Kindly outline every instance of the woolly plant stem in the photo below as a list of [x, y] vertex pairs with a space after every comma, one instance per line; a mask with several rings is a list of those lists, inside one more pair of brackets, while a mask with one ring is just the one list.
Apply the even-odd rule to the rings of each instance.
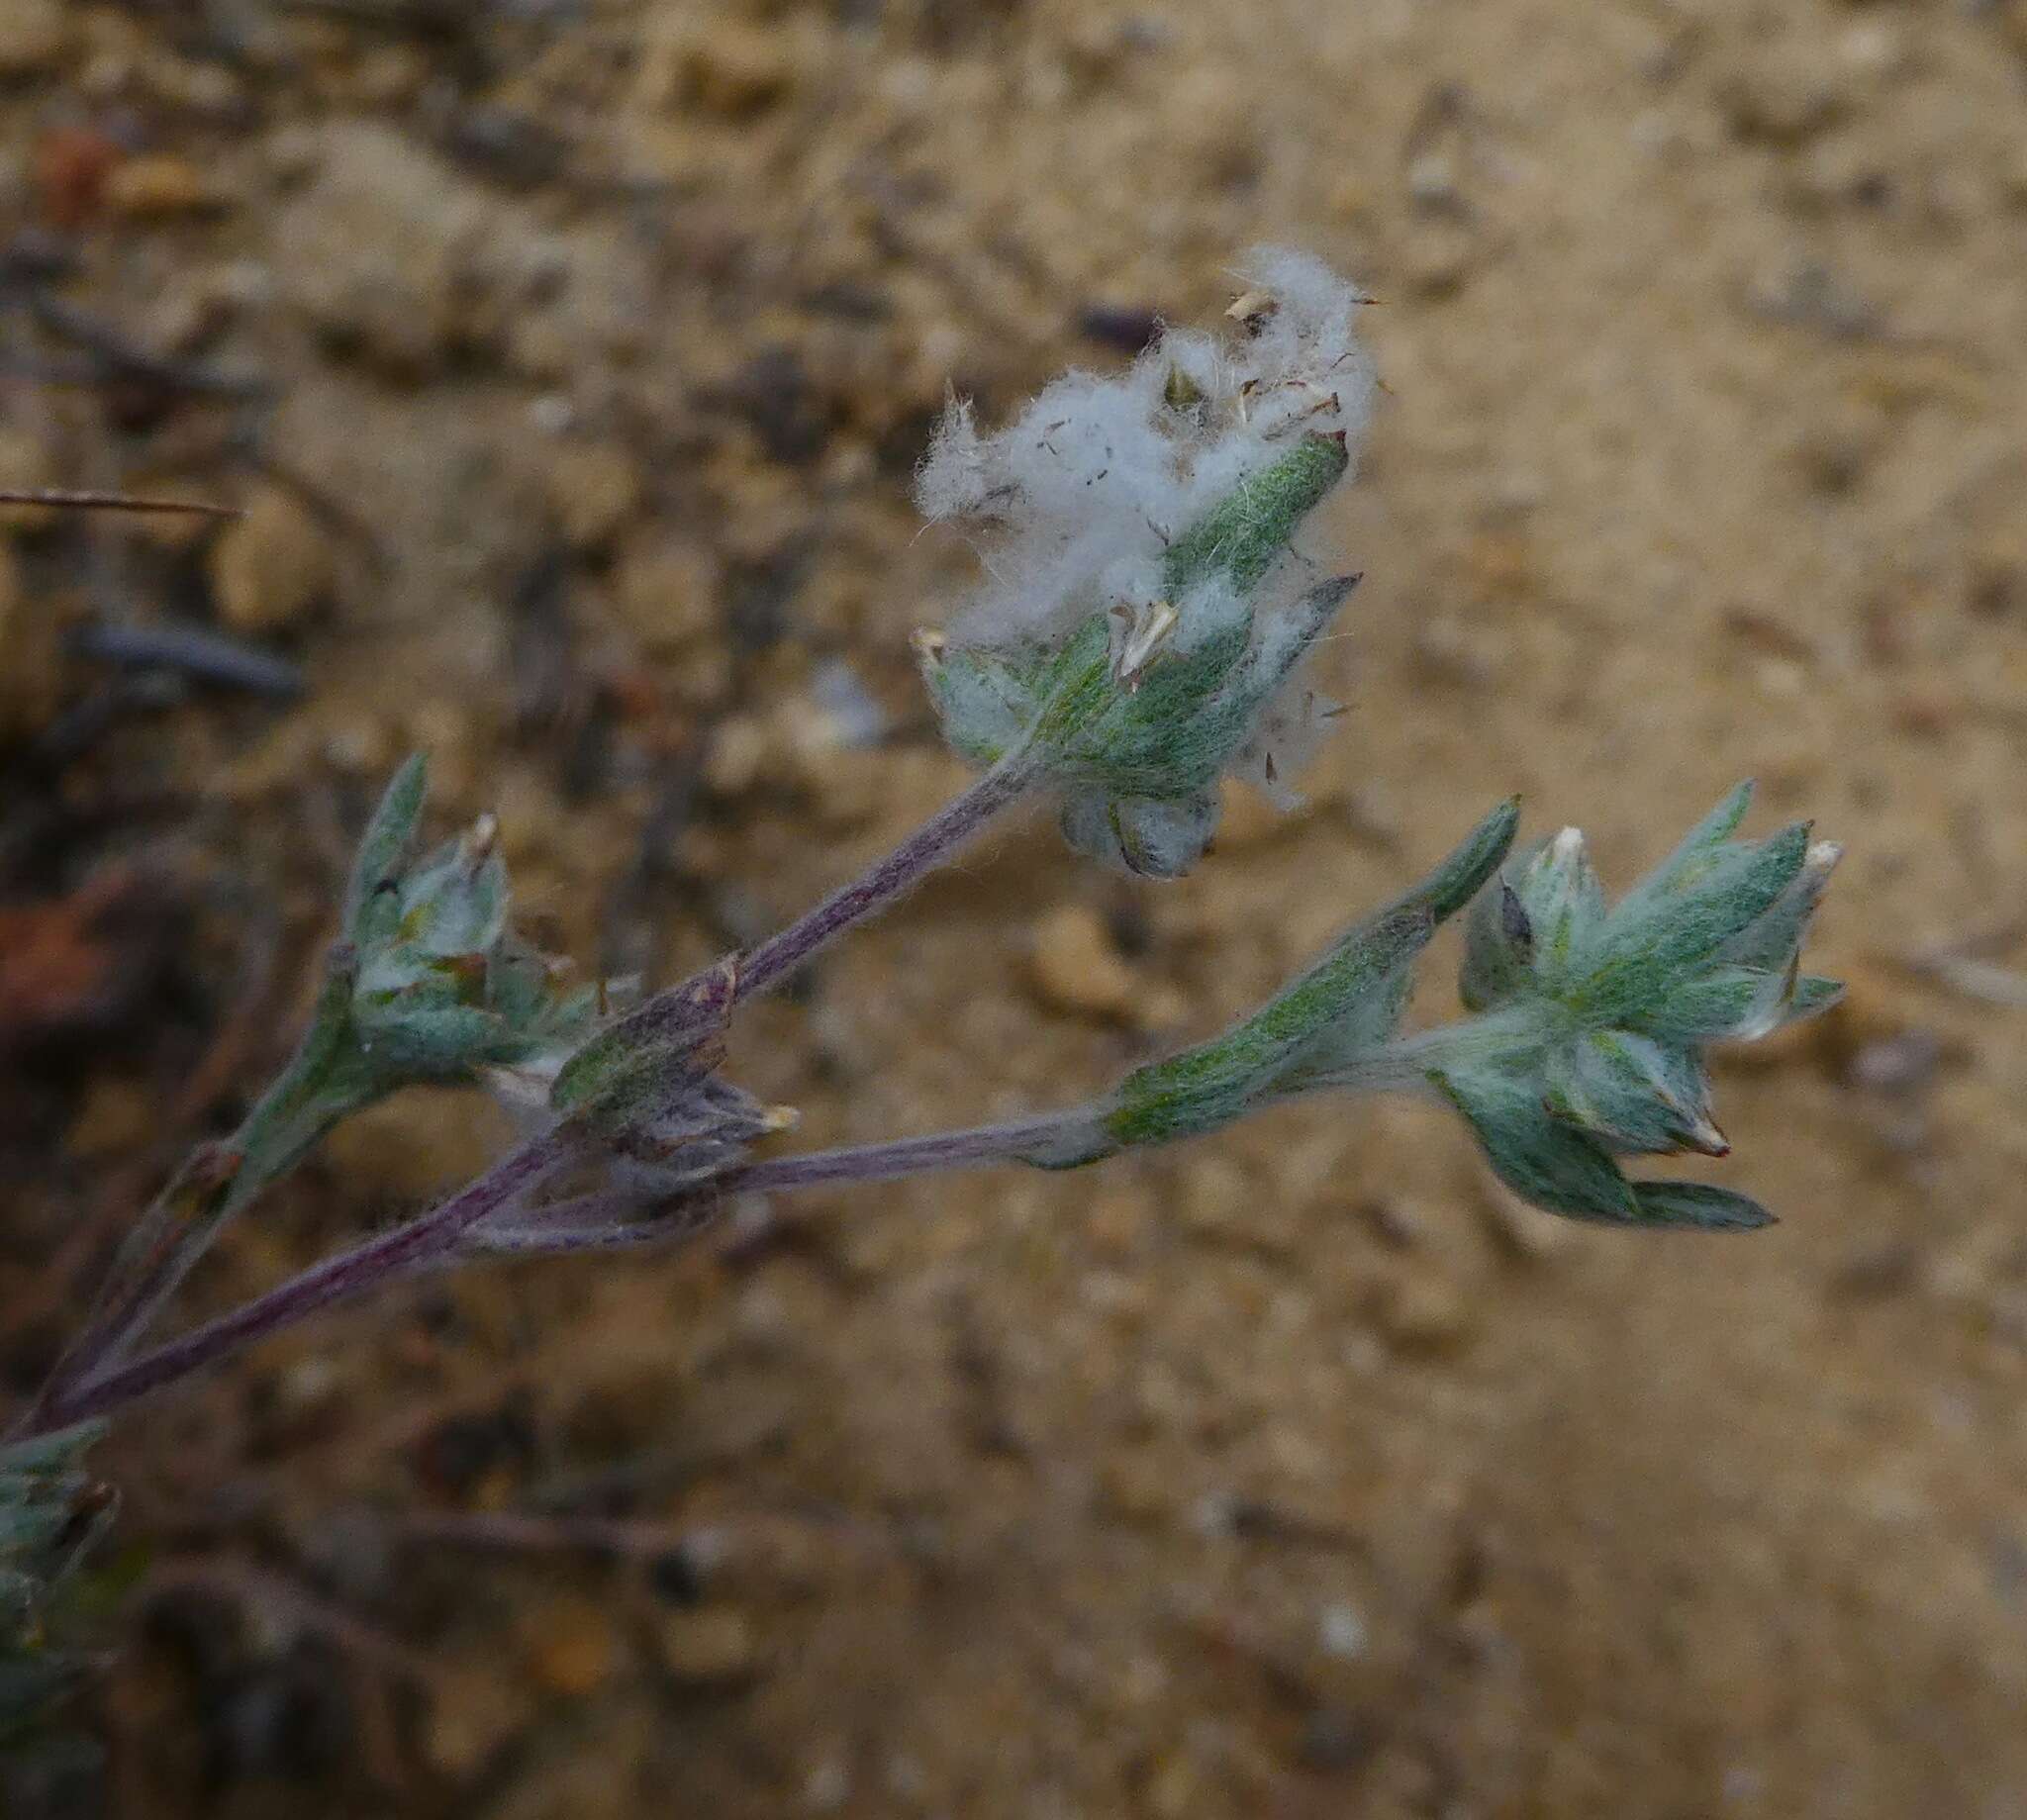
[[837, 936], [890, 906], [933, 870], [951, 860], [996, 817], [1022, 798], [1037, 779], [1037, 767], [1025, 752], [1015, 752], [991, 767], [887, 855], [745, 956], [739, 967], [734, 995], [739, 1001], [766, 991], [795, 971]]
[[[21, 1432], [42, 1433], [132, 1400], [316, 1312], [456, 1253], [466, 1230], [526, 1191], [562, 1155], [558, 1132], [522, 1150], [424, 1216], [311, 1268], [297, 1278], [123, 1367], [119, 1361], [154, 1318], [227, 1220], [290, 1168], [348, 1108], [320, 1094], [333, 1007], [320, 1005], [320, 1014], [294, 1060], [227, 1143], [197, 1151], [145, 1216], [108, 1287], [100, 1310], [52, 1378]], [[1024, 753], [1014, 753], [988, 770], [883, 858], [750, 953], [737, 974], [736, 997], [752, 996], [780, 982], [840, 934], [880, 911], [956, 854], [1033, 785], [1037, 769]], [[1016, 1154], [978, 1134], [955, 1134], [947, 1156], [931, 1140], [905, 1140], [874, 1176], [842, 1160], [784, 1159], [812, 1173], [780, 1182], [872, 1179]], [[575, 1231], [565, 1219], [518, 1248], [504, 1232], [499, 1249], [586, 1249], [628, 1241], [608, 1216]]]
[[271, 1185], [289, 1175], [322, 1137], [364, 1102], [333, 1081], [336, 1041], [342, 1019], [348, 950], [337, 953], [310, 1028], [280, 1076], [271, 1083], [228, 1139], [199, 1146], [190, 1153], [124, 1243], [94, 1311], [51, 1376], [44, 1401], [113, 1366], [145, 1333], [225, 1226]]
[[50, 1432], [122, 1405], [190, 1375], [310, 1316], [364, 1293], [454, 1247], [468, 1228], [531, 1190], [573, 1154], [576, 1138], [568, 1127], [558, 1127], [525, 1145], [430, 1212], [312, 1267], [267, 1293], [167, 1342], [128, 1364], [55, 1388], [31, 1415], [16, 1438]]
[[780, 1193], [838, 1184], [888, 1181], [913, 1176], [1019, 1162], [1041, 1163], [1093, 1159], [1104, 1144], [1092, 1106], [1029, 1118], [894, 1140], [819, 1150], [743, 1166], [653, 1202], [604, 1190], [483, 1222], [469, 1231], [455, 1256], [437, 1261], [455, 1264], [477, 1257], [520, 1258], [579, 1255], [669, 1243], [692, 1237], [715, 1219], [728, 1194]]
[[1110, 1153], [1095, 1105], [1085, 1105], [1053, 1113], [898, 1139], [818, 1150], [746, 1164], [649, 1203], [637, 1196], [598, 1190], [565, 1200], [484, 1221], [469, 1231], [455, 1261], [474, 1256], [512, 1257], [556, 1256], [631, 1248], [692, 1236], [710, 1222], [728, 1194], [781, 1193], [848, 1183], [867, 1183], [1019, 1162], [1066, 1167]]
[[813, 1151], [751, 1163], [726, 1175], [720, 1186], [734, 1192], [776, 1193], [835, 1184], [891, 1181], [918, 1175], [1019, 1162], [1047, 1162], [1065, 1154], [1090, 1153], [1098, 1127], [1091, 1107], [1082, 1106], [1061, 1112], [906, 1138]]
[[[677, 1210], [710, 1197], [698, 1219], [678, 1222], [668, 1214], [644, 1213], [626, 1197], [597, 1193], [518, 1215], [510, 1207], [573, 1153], [560, 1128], [529, 1144], [433, 1211], [309, 1268], [266, 1293], [158, 1347], [131, 1363], [60, 1387], [28, 1418], [17, 1438], [48, 1432], [132, 1402], [344, 1301], [369, 1293], [396, 1278], [478, 1254], [528, 1256], [610, 1250], [695, 1233], [729, 1192], [777, 1192], [1051, 1158], [1088, 1146], [1094, 1127], [1089, 1107], [1070, 1111], [909, 1138], [821, 1150], [750, 1165], [706, 1182], [673, 1203]], [[498, 1234], [485, 1232], [484, 1222], [505, 1215]]]

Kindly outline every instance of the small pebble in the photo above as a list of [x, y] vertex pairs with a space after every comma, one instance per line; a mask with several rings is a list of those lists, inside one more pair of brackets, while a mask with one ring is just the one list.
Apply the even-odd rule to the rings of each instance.
[[1365, 1654], [1369, 1643], [1369, 1629], [1363, 1616], [1355, 1606], [1342, 1600], [1324, 1605], [1318, 1613], [1318, 1643], [1325, 1654], [1340, 1661], [1356, 1661]]
[[566, 1697], [581, 1697], [593, 1692], [611, 1678], [619, 1664], [621, 1650], [609, 1616], [599, 1603], [570, 1601], [544, 1609], [531, 1626], [529, 1660], [535, 1677], [547, 1691]]
[[1145, 1793], [1148, 1810], [1160, 1820], [1179, 1820], [1199, 1810], [1205, 1790], [1203, 1776], [1195, 1761], [1179, 1750], [1162, 1759], [1149, 1773]]
[[1172, 1466], [1164, 1459], [1146, 1452], [1121, 1452], [1109, 1459], [1100, 1470], [1099, 1485], [1105, 1511], [1114, 1520], [1134, 1527], [1162, 1527], [1178, 1515], [1180, 1491]]
[[336, 579], [331, 544], [322, 527], [293, 496], [277, 487], [261, 487], [247, 500], [241, 517], [229, 525], [213, 544], [208, 567], [219, 618], [236, 631], [257, 635], [285, 629], [329, 597]]
[[473, 352], [489, 321], [502, 267], [512, 265], [520, 249], [485, 193], [409, 138], [378, 124], [348, 121], [301, 135], [276, 135], [267, 156], [278, 175], [315, 172], [286, 197], [274, 217], [270, 247], [289, 300], [338, 353], [356, 356], [390, 378], [410, 382], [432, 378], [454, 349]]
[[[0, 488], [25, 491], [56, 485], [54, 466], [43, 441], [29, 431], [15, 427], [0, 427]], [[58, 516], [56, 509], [29, 504], [0, 504], [0, 528], [20, 534], [48, 528]]]
[[1185, 1230], [1211, 1239], [1243, 1228], [1254, 1199], [1254, 1190], [1249, 1174], [1230, 1158], [1207, 1152], [1194, 1156], [1174, 1202], [1174, 1211]]
[[218, 208], [222, 198], [207, 183], [201, 171], [192, 162], [172, 154], [153, 154], [130, 158], [114, 166], [105, 181], [103, 199], [108, 212], [134, 222], [155, 221]]
[[727, 120], [747, 120], [774, 107], [791, 92], [798, 72], [780, 32], [721, 23], [675, 50], [664, 85], [673, 103]]
[[864, 749], [877, 745], [889, 730], [889, 718], [883, 706], [872, 696], [852, 665], [839, 657], [820, 664], [810, 686], [811, 699], [829, 723], [835, 747], [846, 750]]
[[1378, 1297], [1374, 1314], [1383, 1336], [1396, 1351], [1405, 1355], [1433, 1357], [1454, 1353], [1469, 1341], [1475, 1322], [1470, 1303], [1454, 1285], [1440, 1276], [1420, 1274], [1397, 1279]]
[[1799, 146], [1835, 123], [1843, 111], [1840, 96], [1808, 65], [1764, 61], [1737, 71], [1723, 84], [1720, 99], [1735, 138], [1787, 149]]
[[56, 62], [68, 47], [63, 0], [5, 0], [0, 6], [0, 77], [10, 78], [33, 75]]
[[1431, 302], [1447, 298], [1461, 291], [1481, 259], [1478, 238], [1467, 224], [1446, 217], [1418, 222], [1407, 240], [1402, 275], [1408, 291]]
[[759, 1650], [750, 1619], [740, 1610], [726, 1606], [708, 1606], [669, 1612], [660, 1621], [656, 1635], [661, 1666], [669, 1676], [685, 1686], [710, 1687], [735, 1684], [752, 1678], [760, 1667]]
[[11, 548], [0, 542], [0, 737], [31, 735], [42, 728], [56, 712], [60, 693], [61, 657], [56, 620], [45, 598], [30, 598], [22, 582], [19, 563]]
[[615, 578], [614, 605], [620, 620], [648, 652], [667, 652], [692, 644], [712, 633], [721, 624], [719, 561], [698, 543], [670, 538], [624, 557]]
[[1913, 1098], [1927, 1089], [1938, 1075], [1944, 1058], [1942, 1042], [1931, 1030], [1910, 1029], [1864, 1043], [1852, 1057], [1848, 1075], [1853, 1085], [1870, 1092], [1896, 1098]]
[[1089, 907], [1073, 905], [1049, 912], [1035, 925], [1031, 955], [1031, 979], [1041, 1000], [1053, 1008], [1098, 1017], [1120, 1017], [1131, 1011], [1135, 995], [1135, 977], [1114, 946], [1103, 918]]
[[429, 1717], [421, 1735], [423, 1751], [436, 1771], [459, 1781], [479, 1772], [494, 1755], [531, 1717], [527, 1697], [515, 1680], [490, 1665], [479, 1667], [445, 1667], [431, 1676]]
[[595, 549], [605, 546], [638, 510], [642, 499], [641, 476], [628, 450], [610, 442], [569, 442], [556, 449], [547, 476], [550, 505], [563, 537], [577, 549]]
[[65, 1135], [65, 1149], [72, 1158], [100, 1161], [137, 1148], [154, 1131], [158, 1116], [158, 1094], [136, 1080], [103, 1074], [93, 1079]]

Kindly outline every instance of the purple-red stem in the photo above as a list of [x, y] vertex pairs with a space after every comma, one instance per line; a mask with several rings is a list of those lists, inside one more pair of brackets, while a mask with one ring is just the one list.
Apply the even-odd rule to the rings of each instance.
[[[35, 1412], [20, 1438], [60, 1428], [143, 1397], [333, 1305], [370, 1292], [402, 1274], [448, 1260], [483, 1220], [534, 1186], [568, 1154], [566, 1143], [554, 1132], [519, 1150], [482, 1178], [422, 1217], [315, 1265], [272, 1291], [114, 1370], [62, 1390]], [[1079, 1111], [765, 1160], [699, 1185], [715, 1200], [731, 1192], [783, 1192], [849, 1182], [869, 1182], [1020, 1160], [1051, 1159], [1079, 1147], [1089, 1130], [1089, 1115]], [[537, 1211], [504, 1236], [497, 1252], [509, 1256], [555, 1255], [643, 1244], [698, 1230], [706, 1220], [677, 1223], [595, 1194], [557, 1204], [549, 1229]]]
[[[16, 1432], [20, 1436], [47, 1433], [135, 1400], [325, 1309], [366, 1293], [392, 1278], [445, 1259], [474, 1225], [533, 1186], [568, 1154], [569, 1141], [560, 1129], [533, 1141], [423, 1216], [312, 1267], [264, 1294], [118, 1368], [90, 1372], [53, 1387]], [[781, 981], [835, 937], [896, 900], [974, 838], [992, 819], [1022, 797], [1035, 780], [1035, 767], [1023, 754], [1014, 754], [986, 772], [872, 867], [748, 954], [737, 970], [734, 998], [750, 997]], [[1044, 1119], [815, 1153], [750, 1166], [712, 1183], [712, 1190], [809, 1187], [830, 1182], [885, 1179], [1021, 1157], [1062, 1120]], [[528, 1237], [501, 1249], [539, 1251], [588, 1249], [630, 1242], [630, 1232], [616, 1219], [603, 1227], [579, 1217], [560, 1219], [552, 1235], [531, 1220]], [[664, 1236], [669, 1225], [652, 1217], [641, 1220], [642, 1233]], [[594, 1196], [572, 1205], [579, 1216], [598, 1204]]]
[[145, 1395], [311, 1315], [366, 1292], [455, 1244], [469, 1227], [535, 1185], [569, 1155], [570, 1139], [560, 1127], [523, 1146], [459, 1193], [422, 1216], [312, 1267], [272, 1291], [183, 1334], [124, 1366], [65, 1388], [36, 1411], [27, 1434], [50, 1432]]
[[838, 935], [900, 897], [930, 871], [950, 859], [1002, 812], [1018, 800], [1034, 782], [1034, 766], [1018, 753], [988, 770], [885, 857], [745, 956], [739, 967], [734, 997], [743, 1000], [769, 989]]
[[766, 1159], [728, 1173], [718, 1185], [725, 1192], [780, 1192], [847, 1182], [873, 1182], [1014, 1161], [1051, 1161], [1072, 1144], [1073, 1135], [1091, 1126], [1090, 1114], [1082, 1111], [1039, 1115], [1011, 1122]]
[[[626, 1249], [691, 1236], [709, 1224], [725, 1197], [743, 1193], [778, 1193], [844, 1183], [867, 1183], [1019, 1161], [1065, 1164], [1088, 1157], [1104, 1143], [1090, 1110], [1076, 1110], [888, 1141], [819, 1150], [748, 1164], [699, 1184], [696, 1190], [643, 1208], [634, 1197], [595, 1191], [498, 1222], [487, 1222], [467, 1233], [463, 1255], [523, 1258]], [[708, 1197], [701, 1207], [691, 1205], [695, 1197]]]

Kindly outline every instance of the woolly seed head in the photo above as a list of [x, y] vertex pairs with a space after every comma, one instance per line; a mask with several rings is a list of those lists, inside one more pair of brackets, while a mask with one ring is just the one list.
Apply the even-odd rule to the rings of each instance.
[[[1194, 861], [1212, 824], [1203, 806], [1222, 772], [1240, 772], [1286, 803], [1286, 782], [1335, 706], [1301, 684], [1299, 667], [1349, 585], [1325, 583], [1288, 547], [1303, 519], [1347, 476], [1368, 416], [1375, 377], [1352, 333], [1361, 295], [1315, 260], [1294, 252], [1260, 251], [1243, 271], [1244, 291], [1220, 335], [1167, 331], [1122, 374], [1068, 373], [1050, 384], [1004, 429], [982, 434], [969, 405], [953, 401], [919, 473], [917, 498], [928, 518], [975, 526], [988, 577], [923, 659], [951, 742], [977, 760], [1024, 747], [1072, 789], [1066, 825], [1076, 843], [1133, 869], [1173, 876]], [[1095, 623], [1103, 633], [1104, 673], [1084, 674]]]

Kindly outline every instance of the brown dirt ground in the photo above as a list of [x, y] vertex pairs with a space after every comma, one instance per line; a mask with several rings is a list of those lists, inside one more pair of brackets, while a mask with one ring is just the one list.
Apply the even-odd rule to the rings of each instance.
[[[16, 525], [0, 581], [3, 884], [84, 980], [5, 1053], [7, 1370], [27, 1388], [126, 1207], [180, 1146], [225, 1120], [285, 1042], [351, 828], [402, 750], [433, 748], [444, 819], [496, 808], [535, 931], [587, 963], [665, 976], [798, 909], [958, 783], [917, 700], [906, 636], [963, 582], [965, 549], [916, 530], [906, 481], [948, 379], [999, 410], [1064, 360], [1112, 361], [1138, 311], [1207, 317], [1250, 241], [1297, 241], [1360, 274], [1389, 394], [1352, 503], [1308, 539], [1369, 576], [1326, 669], [1355, 706], [1291, 819], [1241, 804], [1217, 855], [1183, 885], [1135, 889], [1076, 866], [1042, 828], [1002, 838], [749, 1020], [738, 1071], [827, 1142], [1057, 1102], [1231, 1012], [1514, 788], [1537, 830], [1580, 821], [1622, 881], [1740, 774], [1850, 845], [1819, 950], [1853, 992], [1832, 1020], [1720, 1072], [1732, 1180], [1785, 1215], [1752, 1241], [1651, 1241], [1560, 1226], [1500, 1201], [1448, 1120], [1385, 1103], [1295, 1109], [1219, 1140], [1067, 1179], [990, 1176], [786, 1203], [721, 1253], [472, 1275], [327, 1325], [129, 1423], [106, 1458], [127, 1488], [136, 1619], [96, 1711], [119, 1814], [876, 1815], [2010, 1816], [2027, 1814], [2026, 1015], [1908, 966], [1937, 945], [2007, 964], [2027, 884], [2027, 6], [1984, 1], [1191, 1], [1131, 12], [1055, 0], [7, 3], [0, 29], [0, 208], [10, 219], [0, 470], [256, 503], [237, 553], [180, 526]], [[478, 1107], [425, 1098], [367, 1118], [226, 1247], [193, 1295], [211, 1306], [453, 1181], [492, 1140]], [[89, 615], [223, 623], [303, 666], [304, 697], [134, 703], [54, 637]], [[495, 1559], [421, 1532], [494, 1512], [627, 1517], [678, 1539], [649, 1571], [537, 1550]], [[1121, 1016], [1066, 1012], [1033, 991], [1036, 928], [1065, 904], [1098, 915], [1135, 989]], [[256, 402], [124, 372], [29, 302], [60, 299], [162, 357], [269, 382]], [[846, 675], [886, 710], [886, 737], [854, 747], [820, 707]]]

